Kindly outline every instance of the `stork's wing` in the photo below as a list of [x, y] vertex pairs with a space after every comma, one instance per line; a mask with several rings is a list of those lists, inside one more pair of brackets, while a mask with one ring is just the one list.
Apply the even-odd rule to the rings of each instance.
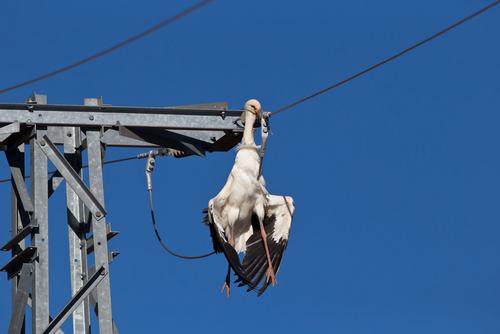
[[214, 222], [213, 215], [209, 208], [202, 211], [205, 215], [203, 220], [209, 227], [212, 240], [213, 244], [213, 248], [216, 253], [220, 253], [222, 252], [225, 256], [229, 264], [238, 277], [238, 281], [242, 282], [252, 288], [255, 288], [251, 281], [248, 279], [244, 269], [241, 264], [239, 257], [235, 249], [228, 243], [227, 238], [224, 231]]
[[[289, 233], [294, 209], [292, 197], [270, 195], [263, 224], [267, 234], [267, 244], [269, 248], [270, 255], [275, 273], [278, 272], [284, 252], [287, 246]], [[258, 291], [259, 296], [264, 293], [270, 282], [267, 279], [267, 272], [268, 266], [266, 253], [257, 217], [255, 215], [251, 218], [254, 232], [246, 243], [247, 251], [243, 261], [243, 268], [252, 284], [248, 284], [241, 279], [239, 286], [248, 285], [249, 287], [247, 291], [253, 290], [264, 280]]]

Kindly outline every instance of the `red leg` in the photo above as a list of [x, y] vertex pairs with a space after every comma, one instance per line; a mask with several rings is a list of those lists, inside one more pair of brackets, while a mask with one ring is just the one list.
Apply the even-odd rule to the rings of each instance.
[[[225, 291], [228, 299], [230, 296], [231, 291], [230, 284], [230, 276], [231, 268], [229, 264], [228, 265], [228, 269], [227, 274], [225, 280], [221, 289], [221, 294], [224, 294]], [[229, 243], [233, 248], [235, 244], [234, 238], [230, 237], [232, 238], [229, 238]]]
[[259, 221], [261, 233], [261, 237], [262, 237], [266, 254], [268, 265], [267, 281], [272, 283], [273, 286], [277, 283], [273, 266], [272, 267], [272, 262], [267, 241], [267, 235], [264, 227], [262, 222], [260, 221]]
[[230, 273], [231, 269], [230, 265], [228, 265], [228, 269], [226, 277], [221, 290], [221, 294], [225, 294], [223, 293], [226, 292], [226, 295], [228, 299], [230, 296], [231, 289], [230, 286]]

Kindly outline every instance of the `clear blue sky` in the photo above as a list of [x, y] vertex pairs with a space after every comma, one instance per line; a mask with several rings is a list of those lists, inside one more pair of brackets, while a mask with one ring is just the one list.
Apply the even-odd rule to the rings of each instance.
[[[268, 290], [261, 299], [238, 288], [228, 300], [219, 293], [225, 274], [225, 260], [220, 256], [197, 262], [184, 262], [166, 255], [157, 243], [150, 225], [142, 160], [106, 167], [106, 205], [113, 228], [122, 232], [109, 246], [122, 253], [111, 265], [113, 312], [121, 333], [191, 333], [235, 330], [239, 333], [424, 333], [500, 333], [500, 130], [500, 80], [499, 7], [440, 39], [375, 72], [273, 119], [273, 130], [264, 171], [271, 193], [293, 195], [297, 207], [291, 238], [276, 287]], [[258, 98], [269, 111], [333, 82], [396, 51], [486, 4], [486, 1], [445, 0], [435, 1], [220, 1], [150, 37], [102, 59], [36, 85], [0, 96], [0, 102], [22, 102], [33, 91], [48, 94], [49, 102], [81, 104], [84, 97], [103, 96], [106, 104], [160, 106], [226, 101], [238, 109], [249, 98]], [[0, 86], [6, 86], [42, 73], [103, 48], [187, 6], [187, 1], [45, 1], [0, 3], [0, 25], [2, 49]], [[234, 151], [178, 160], [159, 160], [155, 176], [158, 217], [162, 234], [179, 252], [196, 253], [210, 249], [208, 231], [201, 224], [201, 210], [223, 185], [235, 157]], [[69, 298], [69, 274], [63, 187], [53, 197], [50, 208], [51, 314], [55, 314]], [[3, 274], [0, 280], [0, 333], [7, 329], [10, 287]], [[2, 184], [0, 210], [3, 214], [0, 241], [9, 238], [9, 187]], [[111, 149], [107, 159], [135, 154], [137, 150]], [[0, 178], [9, 176], [5, 160], [0, 165]], [[0, 253], [0, 262], [5, 264], [9, 255]]]

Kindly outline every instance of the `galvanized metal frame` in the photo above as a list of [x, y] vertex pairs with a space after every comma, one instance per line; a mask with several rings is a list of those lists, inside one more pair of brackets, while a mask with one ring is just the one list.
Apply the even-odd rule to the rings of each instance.
[[[25, 317], [24, 313], [26, 305], [18, 300], [24, 295], [23, 287], [20, 285], [22, 277], [16, 276], [12, 279], [11, 285], [12, 305], [11, 320], [9, 324], [9, 333], [25, 333]], [[16, 237], [20, 231], [24, 230], [23, 221], [27, 224], [29, 224], [28, 215], [24, 209], [20, 204], [22, 201], [17, 190], [16, 183], [12, 177], [11, 194], [11, 233], [12, 239], [16, 239]], [[25, 182], [24, 176], [25, 172], [24, 149], [24, 144], [19, 147], [14, 148], [14, 153], [7, 153], [15, 156], [15, 159], [9, 159], [9, 164], [12, 170], [19, 170], [23, 183]], [[9, 241], [2, 248], [3, 251], [11, 250], [11, 256], [14, 257], [24, 250], [25, 244], [23, 239], [17, 240], [9, 246]], [[15, 309], [18, 304], [20, 309]], [[31, 268], [31, 273], [32, 275], [33, 268]], [[28, 296], [27, 291], [25, 296]]]
[[[72, 187], [66, 187], [69, 251], [71, 286], [72, 296], [75, 296], [82, 287], [86, 284], [88, 279], [87, 264], [87, 246], [85, 220], [85, 208], [82, 201]], [[79, 127], [66, 127], [62, 129], [64, 133], [64, 155], [75, 172], [77, 177], [83, 179], [82, 160], [82, 135]], [[85, 297], [80, 305], [76, 306], [73, 312], [73, 333], [86, 334], [91, 334], [89, 299]]]
[[16, 287], [16, 293], [14, 297], [13, 295], [13, 300], [11, 318], [9, 325], [8, 333], [19, 333], [24, 331], [24, 326], [25, 310], [27, 302], [28, 302], [30, 287], [33, 283], [32, 276], [34, 268], [33, 263], [25, 263], [22, 267], [19, 278], [19, 283]]
[[[133, 107], [115, 107], [103, 104], [102, 98], [86, 99], [84, 105], [48, 105], [46, 95], [33, 94], [25, 104], [0, 104], [0, 149], [5, 151], [12, 177], [12, 236], [0, 250], [11, 251], [12, 259], [0, 269], [7, 272], [8, 278], [12, 280], [12, 312], [8, 334], [25, 333], [25, 306], [32, 306], [31, 326], [33, 334], [50, 333], [62, 333], [60, 326], [72, 314], [74, 334], [91, 334], [90, 310], [95, 309], [100, 334], [118, 334], [118, 329], [112, 315], [110, 269], [109, 265], [118, 252], [109, 252], [108, 241], [117, 234], [106, 221], [103, 175], [102, 170], [105, 147], [165, 147], [183, 151], [184, 155], [203, 155], [207, 152], [226, 151], [238, 143], [242, 134], [242, 126], [239, 120], [242, 110], [230, 110], [225, 103], [219, 103], [163, 108]], [[62, 181], [66, 181], [66, 196], [71, 288], [72, 296], [64, 309], [53, 320], [49, 313], [49, 227], [48, 204], [49, 198]], [[26, 144], [29, 144], [31, 186], [27, 188], [24, 169]], [[83, 168], [82, 153], [86, 148], [88, 159], [89, 186], [83, 180]], [[57, 173], [48, 178], [48, 164], [49, 160], [57, 169]], [[97, 269], [89, 268], [87, 259], [92, 253]], [[56, 145], [63, 145], [62, 153]]]

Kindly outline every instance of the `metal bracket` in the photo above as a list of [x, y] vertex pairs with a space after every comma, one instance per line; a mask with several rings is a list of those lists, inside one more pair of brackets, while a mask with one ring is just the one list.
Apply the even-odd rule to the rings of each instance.
[[[113, 238], [119, 234], [119, 233], [120, 232], [111, 230], [111, 227], [109, 223], [107, 224], [106, 225], [106, 232], [107, 230], [106, 237], [107, 241], [111, 240]], [[94, 252], [94, 240], [93, 236], [86, 239], [86, 241], [87, 249], [86, 247], [87, 254], [92, 254], [90, 253]]]
[[5, 251], [11, 250], [14, 246], [29, 235], [33, 233], [36, 233], [38, 229], [38, 225], [35, 220], [30, 223], [30, 224], [25, 227], [20, 231], [11, 239], [4, 245], [0, 248], [0, 250]]
[[9, 279], [13, 278], [16, 275], [20, 272], [24, 264], [32, 262], [37, 256], [37, 247], [28, 247], [13, 257], [11, 259], [8, 263], [3, 266], [0, 270], [7, 273]]
[[[153, 143], [161, 147], [167, 147], [183, 151], [190, 154], [194, 154], [200, 156], [204, 156], [206, 147], [208, 146], [208, 143], [201, 140], [188, 137], [179, 133], [162, 129], [135, 128], [119, 127], [119, 134], [123, 137], [139, 140], [146, 142]], [[212, 131], [213, 134], [218, 132]]]

